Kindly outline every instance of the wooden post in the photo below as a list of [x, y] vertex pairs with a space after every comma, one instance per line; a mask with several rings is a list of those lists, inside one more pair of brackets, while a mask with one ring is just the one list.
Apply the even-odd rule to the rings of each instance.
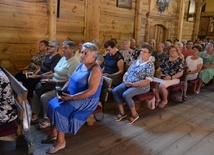
[[194, 27], [193, 40], [194, 42], [198, 37], [200, 23], [200, 20], [201, 10], [203, 6], [206, 2], [206, 0], [202, 1], [204, 0], [197, 0], [196, 3], [196, 8], [197, 6], [196, 11], [196, 17], [194, 18], [196, 18]]
[[139, 45], [140, 37], [140, 32], [141, 22], [143, 7], [142, 9], [143, 5], [143, 4], [141, 0], [138, 0], [136, 3], [135, 18], [134, 33], [134, 38], [136, 42], [137, 45]]
[[182, 34], [183, 30], [182, 32], [183, 28], [184, 15], [185, 9], [185, 4], [184, 0], [180, 0], [180, 7], [179, 14], [179, 18], [178, 22], [179, 21], [178, 25], [177, 38], [180, 40], [178, 41], [182, 41]]
[[48, 0], [48, 36], [49, 40], [54, 39], [56, 39], [56, 21], [57, 5], [57, 0]]
[[84, 40], [87, 41], [92, 41], [94, 39], [99, 39], [99, 32], [100, 16], [100, 0], [85, 0], [85, 25]]

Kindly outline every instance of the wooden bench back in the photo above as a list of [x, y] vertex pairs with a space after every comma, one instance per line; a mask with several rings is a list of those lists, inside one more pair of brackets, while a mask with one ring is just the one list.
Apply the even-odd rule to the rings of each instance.
[[109, 93], [109, 90], [112, 86], [112, 79], [108, 77], [104, 76], [103, 77], [103, 84], [100, 98], [101, 102], [107, 102]]
[[[156, 89], [158, 89], [159, 83], [157, 82], [152, 81], [150, 84], [150, 88], [151, 90]], [[154, 76], [154, 77], [158, 78], [162, 78], [161, 77], [162, 74], [160, 70], [156, 70]]]

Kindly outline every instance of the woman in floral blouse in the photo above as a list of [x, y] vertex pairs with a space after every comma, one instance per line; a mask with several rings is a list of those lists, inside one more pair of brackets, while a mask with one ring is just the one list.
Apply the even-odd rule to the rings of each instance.
[[143, 94], [149, 92], [150, 88], [150, 83], [153, 79], [154, 73], [154, 63], [149, 60], [149, 58], [151, 55], [152, 51], [152, 47], [149, 45], [143, 45], [141, 51], [140, 59], [133, 61], [133, 62], [126, 73], [124, 74], [123, 79], [123, 83], [113, 89], [113, 95], [114, 99], [117, 104], [119, 110], [119, 114], [117, 116], [115, 120], [116, 122], [120, 121], [124, 118], [128, 116], [127, 115], [124, 110], [123, 105], [124, 101], [128, 105], [131, 111], [131, 115], [128, 120], [127, 124], [131, 124], [135, 122], [139, 117], [138, 113], [136, 111], [134, 102], [132, 98], [133, 97], [139, 94]]
[[[167, 98], [168, 94], [167, 87], [177, 84], [181, 81], [180, 80], [179, 78], [183, 75], [184, 65], [184, 61], [179, 56], [180, 54], [178, 49], [175, 45], [171, 45], [169, 48], [169, 58], [164, 60], [160, 65], [160, 69], [162, 73], [162, 75], [161, 79], [159, 78], [154, 78], [154, 81], [160, 83], [159, 88], [160, 89], [155, 91], [156, 101], [156, 106], [158, 106], [160, 108], [164, 108], [164, 106], [168, 103]], [[162, 98], [162, 102], [160, 104], [160, 99], [159, 92]]]
[[13, 94], [12, 95], [12, 90], [9, 79], [8, 78], [0, 68], [0, 125], [2, 125], [12, 121], [16, 119], [17, 117], [17, 116], [14, 109], [16, 108], [15, 106], [15, 102]]

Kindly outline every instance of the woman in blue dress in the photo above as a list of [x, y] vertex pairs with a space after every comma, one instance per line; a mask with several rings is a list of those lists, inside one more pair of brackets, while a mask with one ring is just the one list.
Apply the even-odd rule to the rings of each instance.
[[50, 153], [49, 154], [57, 152], [59, 150], [64, 148], [66, 144], [65, 133], [71, 133], [76, 134], [80, 127], [84, 124], [91, 113], [95, 110], [97, 106], [99, 101], [102, 84], [102, 74], [101, 70], [99, 66], [96, 62], [97, 46], [91, 42], [83, 44], [81, 60], [82, 62], [77, 68], [75, 72], [71, 75], [70, 79], [64, 86], [61, 90], [66, 90], [70, 93], [64, 93], [60, 96], [60, 100], [56, 97], [49, 102], [48, 108], [48, 112], [47, 114], [51, 121], [52, 126], [51, 133], [41, 142], [47, 142], [47, 141], [56, 139], [56, 140], [52, 147], [48, 149], [46, 153]]

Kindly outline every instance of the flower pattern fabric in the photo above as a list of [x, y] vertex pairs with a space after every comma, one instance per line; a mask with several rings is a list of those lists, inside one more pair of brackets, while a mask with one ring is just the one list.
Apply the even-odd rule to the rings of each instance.
[[162, 76], [172, 76], [179, 72], [183, 71], [184, 69], [184, 61], [180, 58], [178, 58], [174, 61], [169, 61], [169, 57], [168, 59], [164, 59], [166, 60], [164, 61], [160, 64], [160, 67], [162, 72]]
[[8, 78], [2, 70], [0, 68], [0, 125], [2, 125], [12, 121], [16, 119], [17, 117], [17, 116], [14, 109], [16, 108], [15, 103], [14, 95], [13, 94], [9, 79]]

